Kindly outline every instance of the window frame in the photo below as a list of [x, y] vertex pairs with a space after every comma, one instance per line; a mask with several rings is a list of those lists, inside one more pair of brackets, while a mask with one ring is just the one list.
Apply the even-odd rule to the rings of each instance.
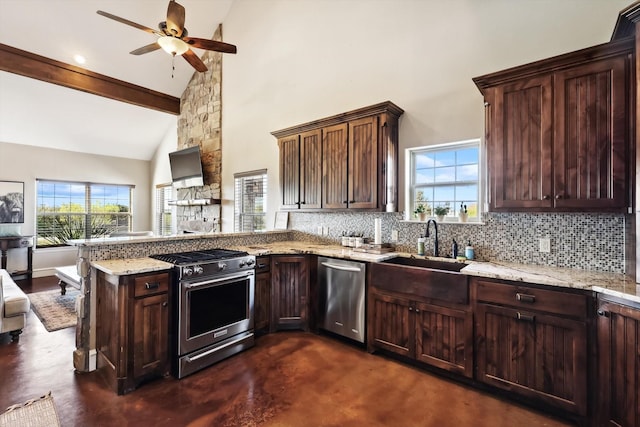
[[[234, 174], [234, 232], [244, 232], [267, 231], [268, 227], [266, 219], [268, 194], [268, 178], [267, 169], [261, 169], [252, 171], [237, 173]], [[250, 178], [256, 179], [260, 177], [262, 180], [262, 213], [248, 213], [244, 212], [244, 190], [245, 188], [241, 183], [239, 188], [238, 181]], [[262, 217], [264, 227], [261, 229], [257, 229], [253, 228], [248, 230], [244, 228], [243, 216]], [[239, 189], [243, 192], [239, 194]]]
[[[38, 223], [41, 218], [46, 217], [65, 216], [69, 224], [72, 216], [79, 217], [82, 224], [83, 234], [79, 239], [91, 239], [91, 227], [92, 219], [107, 215], [112, 216], [127, 218], [127, 231], [130, 231], [133, 223], [134, 209], [133, 209], [135, 185], [127, 184], [116, 184], [81, 181], [71, 181], [51, 179], [37, 178], [35, 188], [35, 246], [40, 249], [45, 249], [62, 247], [66, 246], [66, 241], [56, 244], [49, 244], [45, 245], [39, 244], [41, 229]], [[84, 193], [81, 198], [84, 203], [82, 212], [66, 211], [40, 212], [40, 200], [41, 196], [40, 189], [40, 184], [58, 184], [83, 187]], [[128, 189], [128, 206], [129, 210], [126, 212], [96, 212], [91, 210], [91, 203], [101, 198], [93, 196], [91, 189], [95, 186], [120, 187]], [[73, 192], [70, 190], [69, 194], [59, 198], [64, 199], [68, 198], [70, 206], [74, 199], [79, 200], [81, 197], [73, 197]], [[115, 200], [120, 200], [117, 196]], [[122, 231], [118, 227], [117, 231]]]
[[[175, 199], [176, 191], [171, 182], [164, 184], [157, 184], [156, 187], [155, 199], [154, 218], [154, 232], [156, 235], [163, 236], [175, 234], [176, 230], [176, 211], [175, 204], [170, 203]], [[166, 215], [169, 216], [167, 225]], [[169, 194], [167, 198], [167, 193]]]
[[[405, 212], [404, 219], [408, 221], [414, 220], [413, 213], [415, 208], [413, 195], [417, 186], [415, 182], [415, 159], [417, 154], [432, 152], [439, 152], [459, 150], [466, 148], [477, 147], [478, 151], [477, 205], [477, 216], [467, 218], [469, 223], [482, 223], [482, 215], [486, 210], [484, 199], [486, 182], [485, 177], [484, 154], [482, 138], [474, 138], [472, 139], [464, 140], [432, 145], [406, 148], [405, 153], [405, 183]], [[458, 221], [457, 217], [458, 207], [454, 205], [455, 218], [449, 215], [445, 217], [445, 222], [454, 223]], [[434, 184], [426, 185], [429, 187], [436, 187], [439, 185], [450, 185], [454, 183], [476, 183], [476, 181], [452, 181], [447, 183], [432, 185]], [[435, 215], [430, 215], [429, 218], [435, 218]]]

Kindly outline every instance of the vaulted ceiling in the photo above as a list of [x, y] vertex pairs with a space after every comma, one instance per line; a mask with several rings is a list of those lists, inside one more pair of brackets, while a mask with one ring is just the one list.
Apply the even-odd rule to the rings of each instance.
[[[158, 23], [166, 20], [167, 0], [0, 0], [0, 43], [58, 61], [81, 67], [96, 73], [179, 98], [193, 75], [194, 69], [181, 57], [173, 58], [162, 50], [139, 56], [129, 55], [130, 51], [154, 42], [156, 36], [98, 15], [96, 10], [102, 10], [151, 28], [157, 28]], [[157, 146], [175, 124], [176, 115], [137, 106], [7, 72], [0, 70], [0, 142], [40, 146], [89, 153], [147, 160], [151, 158]], [[185, 26], [192, 37], [211, 38], [217, 26], [222, 23], [234, 0], [178, 0], [186, 9]], [[86, 57], [86, 63], [81, 65], [74, 62], [74, 54]], [[205, 51], [194, 49], [195, 53], [201, 56]]]

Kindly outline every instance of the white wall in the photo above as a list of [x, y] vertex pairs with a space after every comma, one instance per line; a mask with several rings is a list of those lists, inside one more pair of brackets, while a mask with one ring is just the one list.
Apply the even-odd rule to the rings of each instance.
[[[0, 180], [23, 181], [25, 185], [25, 221], [22, 227], [22, 235], [35, 235], [36, 179], [41, 179], [135, 185], [133, 205], [134, 218], [132, 226], [132, 230], [151, 230], [151, 224], [149, 215], [151, 199], [149, 190], [150, 186], [150, 162], [146, 161], [95, 155], [23, 145], [0, 142]], [[33, 254], [34, 276], [52, 274], [50, 269], [56, 266], [75, 264], [76, 252], [75, 247], [63, 248], [35, 249]], [[20, 269], [26, 266], [26, 250], [14, 250], [21, 252], [17, 255], [9, 254], [8, 270]]]
[[151, 172], [150, 195], [151, 195], [150, 214], [149, 220], [152, 228], [148, 228], [155, 233], [159, 233], [155, 227], [156, 185], [170, 184], [172, 182], [171, 171], [169, 161], [169, 153], [177, 150], [177, 117], [167, 131], [164, 137], [158, 146], [150, 163]]
[[[238, 46], [238, 55], [224, 55], [222, 87], [223, 107], [222, 122], [223, 158], [222, 199], [233, 199], [233, 173], [268, 168], [268, 224], [272, 224], [279, 203], [278, 150], [272, 131], [390, 99], [405, 110], [400, 126], [400, 149], [404, 148], [482, 137], [484, 125], [483, 99], [472, 81], [473, 77], [609, 41], [619, 12], [630, 4], [630, 0], [252, 0], [235, 0], [224, 23], [223, 39]], [[222, 210], [224, 231], [233, 231], [233, 203], [225, 203]], [[400, 156], [400, 207], [404, 202], [404, 156]]]

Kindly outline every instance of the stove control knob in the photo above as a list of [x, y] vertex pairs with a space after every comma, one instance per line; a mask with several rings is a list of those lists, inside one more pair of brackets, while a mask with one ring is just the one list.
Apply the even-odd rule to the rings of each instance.
[[193, 268], [193, 270], [194, 274], [199, 275], [203, 274], [203, 267], [199, 265], [195, 265]]
[[250, 259], [246, 261], [246, 265], [250, 267], [254, 265], [255, 264], [255, 260], [251, 259]]
[[239, 267], [241, 268], [246, 266], [244, 265], [247, 265], [244, 260], [242, 260], [239, 263]]
[[192, 276], [194, 271], [192, 267], [184, 267], [183, 270], [183, 274], [186, 276]]
[[227, 268], [227, 264], [222, 262], [219, 262], [218, 265], [218, 270], [221, 271], [225, 270]]

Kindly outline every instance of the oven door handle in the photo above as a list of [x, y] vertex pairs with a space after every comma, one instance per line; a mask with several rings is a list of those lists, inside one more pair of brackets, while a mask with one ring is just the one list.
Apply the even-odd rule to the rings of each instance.
[[206, 281], [194, 283], [185, 284], [184, 287], [188, 290], [200, 287], [231, 281], [242, 278], [250, 277], [253, 273], [253, 271], [249, 272], [244, 272], [232, 275]]

